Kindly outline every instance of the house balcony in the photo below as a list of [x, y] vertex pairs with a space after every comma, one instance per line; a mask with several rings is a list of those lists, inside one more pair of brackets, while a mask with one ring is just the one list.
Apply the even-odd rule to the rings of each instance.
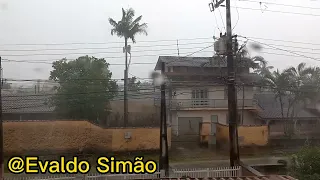
[[[227, 109], [228, 107], [228, 100], [226, 99], [174, 99], [176, 100], [171, 100], [170, 106], [172, 110], [193, 110], [212, 109]], [[241, 100], [243, 99], [239, 99], [237, 100], [238, 108], [251, 109], [256, 109], [257, 107], [257, 101], [254, 99], [247, 99]]]

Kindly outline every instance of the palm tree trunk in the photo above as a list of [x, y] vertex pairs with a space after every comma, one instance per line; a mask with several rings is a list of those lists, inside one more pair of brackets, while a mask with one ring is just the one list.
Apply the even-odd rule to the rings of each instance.
[[284, 118], [284, 114], [283, 105], [282, 97], [280, 94], [279, 98], [281, 111], [282, 118]]
[[124, 126], [125, 128], [128, 124], [128, 99], [127, 95], [128, 87], [128, 60], [127, 47], [127, 43], [128, 39], [129, 38], [125, 37], [125, 63], [124, 80]]
[[[282, 118], [284, 118], [284, 115], [283, 102], [281, 94], [279, 97], [281, 112]], [[286, 136], [287, 132], [287, 120], [286, 120], [283, 126], [285, 127], [283, 127], [284, 129], [284, 133]]]

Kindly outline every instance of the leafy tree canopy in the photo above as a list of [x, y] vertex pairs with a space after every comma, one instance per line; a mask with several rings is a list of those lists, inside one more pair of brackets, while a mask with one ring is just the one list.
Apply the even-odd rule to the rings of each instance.
[[11, 89], [11, 84], [5, 81], [4, 81], [2, 85], [2, 89]]
[[139, 81], [137, 81], [136, 77], [131, 77], [133, 78], [129, 78], [128, 83], [128, 91], [134, 91], [136, 92], [140, 90], [141, 86], [141, 82]]
[[51, 100], [57, 112], [65, 115], [69, 118], [95, 120], [97, 120], [108, 114], [109, 102], [116, 94], [117, 90], [116, 82], [111, 79], [112, 75], [109, 69], [109, 64], [103, 59], [87, 56], [83, 56], [71, 61], [67, 61], [67, 59], [63, 59], [55, 62], [52, 64], [53, 69], [50, 73], [50, 79], [58, 82], [57, 93]]

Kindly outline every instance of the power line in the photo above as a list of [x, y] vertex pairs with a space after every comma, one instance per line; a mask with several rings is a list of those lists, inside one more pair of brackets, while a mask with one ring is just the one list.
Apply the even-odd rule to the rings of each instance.
[[[46, 56], [63, 55], [78, 55], [82, 56], [87, 55], [104, 54], [115, 53], [119, 53], [120, 55], [120, 52], [81, 52], [77, 53], [63, 53], [57, 54], [59, 53], [53, 54], [44, 54], [46, 53], [40, 54], [5, 54], [1, 56], [8, 57], [17, 57], [24, 56], [22, 57], [29, 56]], [[121, 56], [110, 56], [108, 57], [104, 57], [107, 59], [124, 58]], [[154, 56], [158, 56], [158, 54], [154, 54], [156, 55], [141, 55], [131, 56], [134, 57], [141, 57]], [[176, 53], [173, 53], [169, 54], [165, 54], [164, 56], [172, 55], [176, 55]], [[146, 52], [144, 51], [138, 51], [141, 52]], [[191, 48], [189, 49], [193, 49], [195, 48]], [[176, 50], [175, 48], [174, 51]], [[184, 53], [187, 54], [189, 53]]]
[[226, 29], [224, 21], [221, 13], [220, 8], [218, 8], [219, 14], [220, 14], [220, 18], [221, 18], [224, 30], [226, 31]]
[[[23, 63], [27, 63], [42, 64], [48, 64], [52, 65], [52, 62], [35, 61], [34, 61], [18, 60], [5, 60], [2, 62], [12, 62]], [[131, 63], [131, 65], [147, 65], [156, 64], [154, 63], [153, 63], [149, 62], [151, 63], [143, 62], [139, 62], [135, 63]], [[119, 64], [115, 63], [111, 63], [108, 65], [123, 65], [123, 66], [126, 64], [117, 63]]]
[[261, 1], [245, 0], [239, 0], [237, 1], [242, 1], [256, 3], [262, 4], [260, 3], [275, 5], [281, 6], [294, 7], [298, 8], [313, 9], [320, 9], [320, 8], [314, 7], [303, 6], [293, 5], [285, 4], [277, 3], [269, 2]]
[[[320, 55], [320, 52], [313, 52], [299, 51], [295, 50], [291, 52], [300, 53], [306, 53], [311, 54]], [[266, 49], [275, 50], [274, 48], [265, 48], [265, 47], [262, 49]]]
[[296, 52], [284, 49], [272, 46], [265, 43], [262, 43], [258, 41], [241, 36], [244, 38], [249, 39], [247, 40], [252, 41], [263, 45], [268, 46], [274, 49], [284, 51], [289, 53], [294, 54], [298, 56], [304, 57], [310, 59], [317, 61], [320, 61], [320, 59], [315, 58], [307, 56], [302, 54], [296, 53]]
[[[108, 52], [111, 53], [121, 53], [122, 51], [122, 48], [120, 47], [92, 47], [90, 48], [66, 48], [42, 49], [3, 49], [1, 50], [0, 48], [0, 51], [7, 52], [25, 52], [50, 51], [61, 51], [80, 50], [99, 50], [104, 49], [102, 50], [111, 49], [120, 49], [121, 51], [113, 52]], [[134, 46], [134, 48], [138, 48], [143, 47], [143, 48], [148, 47], [146, 48], [155, 47], [160, 47], [173, 46], [177, 44], [160, 44], [158, 45], [140, 46]], [[170, 49], [166, 49], [148, 50], [134, 50], [130, 52], [139, 52], [152, 51], [156, 51], [173, 50], [177, 50], [174, 48]], [[200, 44], [213, 43], [211, 42], [197, 42], [193, 43], [183, 43], [178, 45], [196, 45]], [[187, 49], [198, 48], [196, 47], [192, 47], [188, 48], [180, 48], [183, 49]]]
[[[47, 46], [66, 45], [94, 45], [111, 44], [124, 44], [124, 42], [87, 42], [83, 43], [78, 42], [80, 43], [52, 43], [32, 44], [0, 44], [0, 46], [38, 46], [40, 45]], [[168, 40], [159, 40], [143, 41], [139, 41], [139, 43], [143, 43], [158, 42], [172, 42], [178, 40], [176, 39], [172, 39]], [[195, 38], [179, 39], [180, 40], [187, 40], [185, 41], [192, 40], [199, 40], [208, 39], [212, 39], [212, 37], [203, 37], [201, 38]]]
[[282, 42], [295, 43], [300, 44], [315, 45], [320, 46], [320, 44], [318, 43], [312, 43], [299, 41], [295, 41], [283, 40], [279, 39], [263, 38], [258, 37], [246, 36], [241, 36], [239, 37], [248, 38], [257, 39], [264, 40], [277, 41]]
[[[267, 11], [277, 13], [292, 14], [301, 15], [312, 16], [316, 17], [320, 17], [320, 14], [309, 14], [305, 13], [289, 12], [283, 11], [271, 10], [265, 9], [262, 11]], [[250, 8], [246, 7], [242, 7], [236, 6], [238, 7], [230, 6], [233, 8], [243, 9], [248, 10], [261, 11], [261, 9]]]

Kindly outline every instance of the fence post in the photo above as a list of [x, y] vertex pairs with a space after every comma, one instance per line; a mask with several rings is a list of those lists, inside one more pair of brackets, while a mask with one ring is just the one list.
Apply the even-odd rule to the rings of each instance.
[[207, 178], [211, 177], [210, 176], [210, 170], [211, 169], [207, 168]]

